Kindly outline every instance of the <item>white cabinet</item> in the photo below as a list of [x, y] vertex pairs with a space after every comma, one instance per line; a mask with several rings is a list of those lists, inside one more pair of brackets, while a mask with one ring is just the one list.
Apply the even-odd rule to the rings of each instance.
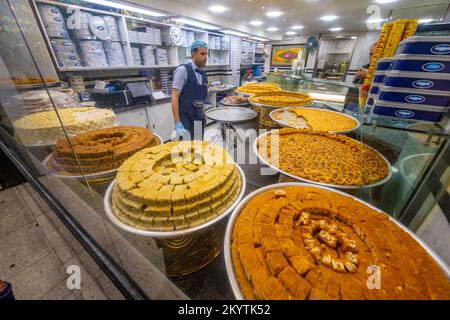
[[150, 129], [156, 133], [161, 136], [164, 141], [170, 140], [174, 131], [174, 120], [173, 116], [170, 102], [165, 103], [152, 106], [146, 108], [149, 126]]
[[145, 108], [119, 113], [117, 115], [117, 119], [120, 123], [120, 125], [129, 126], [136, 126], [149, 128], [149, 126]]

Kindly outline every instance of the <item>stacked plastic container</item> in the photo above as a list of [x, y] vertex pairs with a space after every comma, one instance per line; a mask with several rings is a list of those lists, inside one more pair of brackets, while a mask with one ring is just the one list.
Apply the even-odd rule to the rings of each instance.
[[[450, 109], [450, 38], [437, 36], [431, 37], [415, 36], [402, 41], [399, 46], [396, 54], [392, 59], [380, 59], [370, 93], [374, 101], [373, 114], [406, 119], [439, 122]], [[381, 70], [385, 65], [389, 66], [385, 71]], [[381, 78], [376, 79], [377, 75]]]
[[67, 25], [62, 9], [54, 5], [38, 4], [38, 9], [46, 31], [50, 39], [51, 44], [60, 68], [82, 67], [126, 66], [126, 61], [122, 46], [120, 34], [116, 17], [109, 15], [95, 15], [86, 11], [79, 11], [79, 19], [74, 27]]
[[76, 45], [70, 38], [64, 17], [61, 11], [58, 7], [44, 4], [40, 4], [38, 8], [46, 32], [50, 39], [51, 45], [55, 54], [59, 67], [63, 68], [74, 67], [81, 67], [81, 60], [77, 52]]

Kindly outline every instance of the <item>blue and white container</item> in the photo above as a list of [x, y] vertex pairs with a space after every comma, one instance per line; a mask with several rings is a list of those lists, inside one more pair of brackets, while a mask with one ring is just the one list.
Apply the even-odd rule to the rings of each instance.
[[69, 39], [51, 39], [51, 44], [60, 68], [81, 67], [81, 60], [79, 56], [75, 45], [73, 41]]
[[55, 6], [43, 4], [39, 4], [38, 9], [45, 29], [48, 36], [52, 38], [69, 38], [69, 35], [64, 16], [59, 8]]
[[90, 20], [93, 16], [91, 13], [84, 11], [80, 11], [80, 21], [79, 25], [76, 25], [72, 30], [72, 32], [75, 38], [81, 40], [90, 40], [95, 39], [94, 35], [91, 32], [89, 24]]
[[449, 108], [445, 108], [425, 105], [419, 105], [421, 106], [410, 104], [396, 103], [384, 102], [376, 101], [373, 110], [373, 115], [378, 115], [398, 118], [414, 120], [418, 120], [435, 122], [439, 122], [443, 117], [449, 110]]
[[378, 95], [379, 91], [379, 86], [375, 84], [372, 84], [370, 91], [370, 94], [374, 95]]
[[446, 56], [450, 56], [450, 37], [446, 36], [434, 36], [430, 37], [426, 36], [414, 36], [401, 41], [397, 49], [397, 54], [429, 55]]
[[450, 107], [450, 92], [442, 92], [426, 90], [413, 89], [409, 89], [395, 88], [383, 86], [380, 90], [378, 97], [378, 101], [382, 102], [387, 102], [407, 104], [418, 105], [424, 105], [440, 107]]
[[419, 72], [411, 72], [391, 71], [386, 74], [384, 85], [388, 87], [394, 87], [408, 89], [417, 89], [435, 91], [450, 91], [450, 75], [444, 74], [423, 73]]
[[380, 59], [379, 59], [376, 66], [376, 70], [379, 71], [385, 71], [390, 70], [392, 62], [392, 58], [382, 58]]
[[423, 55], [419, 55], [399, 54], [401, 55], [396, 55], [393, 59], [391, 70], [401, 71], [406, 72], [414, 72], [435, 73], [433, 74], [442, 73], [450, 73], [450, 56]]
[[121, 41], [121, 39], [119, 29], [117, 22], [116, 17], [107, 15], [103, 15], [105, 16], [102, 16], [106, 24], [110, 34], [111, 40], [112, 41], [116, 42], [117, 41]]
[[83, 64], [83, 66], [90, 67], [103, 67], [108, 66], [108, 64], [105, 52], [102, 41], [86, 40], [84, 41], [80, 41], [79, 44], [81, 49], [81, 53]]
[[386, 71], [376, 71], [374, 75], [373, 81], [372, 82], [373, 84], [377, 84], [379, 85], [383, 83], [386, 75]]
[[109, 66], [125, 66], [126, 64], [124, 55], [121, 43], [119, 42], [110, 42], [106, 41], [102, 43], [104, 47], [107, 60]]

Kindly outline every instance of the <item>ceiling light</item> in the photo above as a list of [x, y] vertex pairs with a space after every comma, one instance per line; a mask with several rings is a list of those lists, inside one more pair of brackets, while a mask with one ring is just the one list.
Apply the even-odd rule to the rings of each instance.
[[335, 36], [335, 38], [343, 38], [343, 36], [341, 35], [339, 36]]
[[269, 17], [278, 17], [282, 15], [284, 13], [280, 11], [270, 11], [265, 14]]
[[294, 35], [297, 33], [293, 31], [289, 31], [284, 34], [289, 35]]
[[258, 20], [254, 20], [249, 23], [249, 24], [253, 26], [259, 26], [263, 24], [263, 21]]
[[344, 29], [339, 27], [336, 27], [328, 29], [333, 32], [337, 32], [342, 30]]
[[184, 24], [194, 26], [206, 29], [215, 30], [220, 29], [220, 27], [215, 25], [213, 25], [199, 21], [186, 18], [175, 18], [171, 20]]
[[337, 16], [333, 15], [329, 15], [325, 16], [322, 16], [320, 19], [324, 21], [332, 21], [338, 18]]
[[278, 28], [276, 27], [270, 27], [266, 29], [267, 31], [271, 32], [278, 31]]
[[375, 1], [379, 4], [384, 4], [394, 2], [398, 0], [377, 0]]
[[223, 12], [227, 10], [229, 10], [225, 7], [220, 5], [215, 5], [210, 7], [209, 6], [209, 10], [213, 11], [211, 12], [219, 13]]
[[357, 39], [357, 36], [351, 36], [351, 39]]
[[159, 17], [166, 16], [166, 14], [150, 10], [132, 6], [104, 0], [83, 0], [86, 2], [92, 3], [100, 5], [107, 6], [123, 10], [134, 11], [132, 12], [140, 13], [146, 15], [155, 17]]
[[295, 25], [290, 27], [295, 30], [299, 30], [305, 28], [301, 25]]
[[250, 35], [242, 32], [241, 32], [229, 29], [222, 29], [219, 31], [222, 31], [224, 33], [237, 36], [243, 37], [247, 37]]
[[424, 19], [419, 19], [418, 22], [420, 24], [430, 23], [430, 22], [434, 21], [434, 19], [428, 18]]

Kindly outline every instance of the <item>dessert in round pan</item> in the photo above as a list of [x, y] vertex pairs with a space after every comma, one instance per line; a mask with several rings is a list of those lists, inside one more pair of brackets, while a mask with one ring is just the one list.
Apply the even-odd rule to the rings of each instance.
[[351, 131], [359, 127], [359, 122], [352, 117], [338, 112], [311, 108], [283, 108], [271, 112], [271, 118], [276, 122], [288, 127], [299, 128], [307, 128], [324, 131], [339, 133]]
[[305, 93], [284, 91], [280, 91], [278, 92], [268, 92], [258, 93], [249, 98], [249, 101], [253, 104], [264, 106], [273, 107], [297, 107], [310, 105], [312, 103], [312, 99], [310, 95]]
[[183, 142], [171, 142], [158, 146], [144, 149], [134, 155], [123, 163], [118, 172], [115, 184], [112, 190], [112, 206], [114, 214], [122, 223], [136, 229], [148, 231], [158, 231], [167, 232], [192, 228], [205, 223], [219, 216], [232, 206], [238, 198], [243, 187], [241, 177], [237, 166], [225, 150], [219, 146], [203, 141], [185, 141]]
[[140, 127], [124, 126], [109, 128], [92, 131], [70, 138], [70, 142], [66, 139], [59, 140], [55, 146], [53, 154], [48, 162], [48, 166], [52, 169], [56, 169], [60, 174], [75, 175], [96, 173], [114, 169], [119, 167], [125, 160], [138, 151], [144, 148], [154, 146], [160, 144], [159, 138], [153, 135], [148, 129]]
[[235, 210], [229, 221], [225, 241], [225, 257], [232, 288], [237, 298], [252, 299], [324, 299], [362, 300], [383, 299], [450, 299], [450, 284], [448, 269], [403, 228], [386, 214], [349, 195], [324, 187], [295, 183], [269, 186], [248, 196]]
[[255, 141], [256, 150], [258, 157], [270, 165], [299, 179], [340, 187], [355, 187], [375, 184], [390, 176], [390, 167], [386, 160], [376, 151], [358, 141], [342, 135], [307, 129], [294, 129], [287, 128], [275, 130], [261, 136]]

